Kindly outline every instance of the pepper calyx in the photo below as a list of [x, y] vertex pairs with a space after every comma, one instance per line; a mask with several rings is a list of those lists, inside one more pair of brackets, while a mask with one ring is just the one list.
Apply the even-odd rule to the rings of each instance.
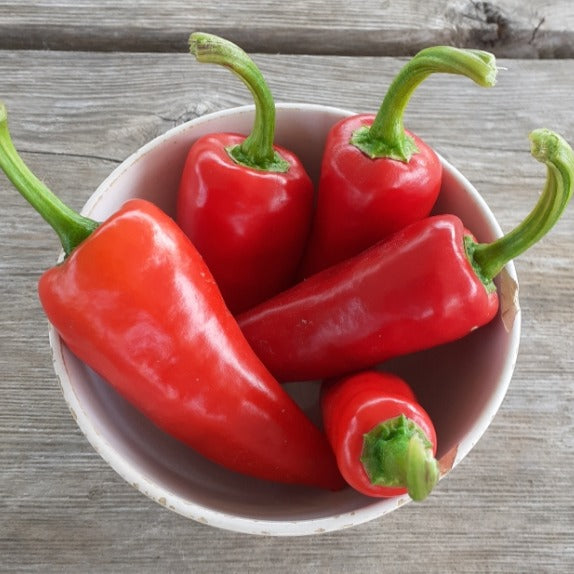
[[419, 151], [413, 138], [404, 131], [395, 140], [388, 142], [379, 138], [373, 138], [369, 126], [364, 126], [354, 131], [351, 138], [350, 143], [371, 159], [384, 158], [400, 161], [408, 163], [413, 155]]
[[364, 435], [361, 462], [371, 483], [378, 486], [406, 488], [412, 499], [419, 501], [426, 498], [438, 481], [440, 475], [438, 463], [434, 457], [432, 444], [422, 429], [412, 420], [402, 414], [396, 417], [385, 421], [377, 425]]
[[270, 158], [262, 158], [255, 162], [248, 152], [246, 153], [242, 144], [238, 144], [233, 146], [229, 146], [225, 148], [228, 155], [232, 161], [241, 166], [253, 169], [267, 172], [286, 173], [290, 168], [290, 163], [285, 159], [275, 150], [273, 154]]
[[482, 283], [488, 293], [492, 293], [496, 291], [496, 286], [492, 278], [487, 276], [484, 272], [482, 268], [476, 260], [475, 255], [477, 244], [473, 237], [467, 234], [463, 238], [465, 253], [475, 273]]

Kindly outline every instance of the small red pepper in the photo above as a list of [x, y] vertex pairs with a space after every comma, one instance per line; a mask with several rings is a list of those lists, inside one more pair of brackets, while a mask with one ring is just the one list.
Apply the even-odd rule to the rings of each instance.
[[494, 55], [483, 51], [465, 50], [444, 46], [437, 46], [422, 50], [403, 67], [390, 86], [377, 114], [360, 114], [343, 119], [333, 126], [328, 135], [322, 162], [316, 209], [312, 231], [301, 272], [305, 277], [354, 255], [409, 224], [428, 215], [436, 202], [442, 182], [442, 164], [433, 149], [403, 127], [403, 114], [410, 98], [418, 85], [432, 73], [445, 73], [465, 75], [481, 86], [494, 86], [497, 72]]
[[177, 222], [205, 259], [231, 311], [237, 314], [294, 284], [310, 229], [313, 207], [313, 185], [301, 162], [294, 153], [273, 144], [275, 127], [275, 104], [261, 73], [246, 53], [233, 43], [209, 34], [195, 33], [190, 36], [190, 50], [200, 62], [213, 62], [228, 67], [240, 77], [252, 92], [255, 102], [255, 119], [251, 134], [247, 137], [232, 133], [209, 134], [196, 141], [190, 149], [182, 175], [177, 204]]
[[263, 479], [335, 489], [344, 485], [326, 438], [256, 358], [227, 307], [203, 259], [174, 221], [152, 203], [134, 198], [101, 225], [70, 210], [30, 172], [16, 152], [8, 132], [5, 107], [0, 104], [0, 165], [12, 183], [58, 233], [67, 256], [64, 262], [42, 274], [39, 283], [39, 298], [47, 316], [70, 350], [164, 431], [192, 447], [206, 457], [230, 469]]
[[437, 442], [434, 426], [428, 414], [418, 402], [412, 390], [404, 380], [393, 374], [374, 371], [364, 371], [344, 378], [323, 383], [321, 390], [321, 407], [325, 431], [335, 453], [340, 471], [348, 484], [361, 493], [375, 497], [391, 497], [408, 493], [413, 500], [424, 500], [439, 480], [439, 468], [435, 458]]
[[558, 135], [543, 128], [530, 133], [534, 158], [547, 164], [547, 180], [544, 190], [532, 212], [511, 233], [489, 244], [477, 243], [460, 219], [453, 215], [437, 215], [415, 222], [356, 256], [321, 272], [238, 317], [243, 333], [263, 362], [280, 381], [322, 379], [364, 369], [391, 358], [425, 349], [460, 338], [493, 319], [497, 312], [499, 300], [493, 279], [506, 263], [527, 249], [547, 233], [559, 218], [571, 197], [574, 178], [574, 155], [569, 145]]

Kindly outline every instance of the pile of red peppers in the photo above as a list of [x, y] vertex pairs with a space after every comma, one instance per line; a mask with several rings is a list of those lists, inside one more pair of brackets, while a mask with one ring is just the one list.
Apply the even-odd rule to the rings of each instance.
[[[190, 36], [190, 51], [199, 61], [221, 64], [235, 73], [252, 92], [256, 108], [251, 134], [219, 133], [203, 136], [192, 145], [180, 180], [175, 221], [146, 200], [132, 199], [106, 221], [96, 222], [69, 209], [25, 165], [11, 141], [5, 107], [0, 104], [0, 167], [21, 194], [57, 232], [65, 253], [65, 261], [41, 275], [38, 294], [45, 313], [69, 349], [163, 430], [228, 469], [262, 479], [333, 490], [350, 487], [370, 497], [388, 497], [408, 493], [413, 500], [423, 500], [438, 482], [437, 437], [432, 421], [406, 381], [384, 370], [386, 360], [451, 342], [490, 322], [500, 310], [495, 278], [504, 265], [540, 240], [557, 222], [573, 194], [574, 153], [562, 136], [542, 128], [530, 133], [532, 156], [548, 168], [545, 188], [530, 214], [512, 231], [490, 244], [479, 243], [456, 215], [430, 215], [442, 187], [441, 161], [431, 147], [403, 127], [403, 113], [415, 88], [433, 72], [464, 75], [480, 86], [494, 86], [497, 71], [494, 56], [486, 52], [441, 46], [424, 49], [404, 65], [389, 88], [377, 114], [361, 114], [340, 121], [328, 133], [317, 190], [296, 155], [274, 143], [276, 105], [260, 70], [241, 48], [215, 35], [196, 33]], [[281, 384], [286, 381], [321, 381], [322, 428], [313, 424]]]

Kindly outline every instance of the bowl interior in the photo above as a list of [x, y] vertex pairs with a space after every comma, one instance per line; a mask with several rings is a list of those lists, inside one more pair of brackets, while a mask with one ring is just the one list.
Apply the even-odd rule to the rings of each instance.
[[[142, 492], [169, 508], [198, 521], [233, 530], [259, 534], [298, 535], [340, 529], [381, 516], [409, 500], [407, 496], [391, 499], [370, 499], [349, 489], [334, 493], [301, 487], [272, 484], [228, 471], [208, 461], [160, 431], [109, 387], [101, 378], [73, 356], [52, 329], [50, 333], [56, 371], [60, 378], [64, 395], [80, 427], [96, 450], [122, 476]], [[487, 428], [504, 398], [513, 370], [519, 342], [520, 322], [516, 302], [516, 278], [513, 265], [509, 266], [497, 280], [503, 297], [501, 312], [492, 323], [455, 343], [387, 363], [382, 367], [403, 375], [414, 387], [420, 401], [434, 420], [438, 436], [438, 455], [444, 475], [465, 456]], [[101, 185], [85, 206], [83, 213], [95, 219], [104, 220], [128, 199], [134, 197], [147, 198], [173, 216], [178, 183], [187, 152], [193, 141], [203, 134], [222, 131], [248, 133], [253, 119], [253, 107], [245, 107], [209, 115], [175, 128], [146, 145], [117, 168]], [[317, 180], [325, 138], [330, 126], [350, 112], [319, 106], [278, 104], [276, 141], [299, 155], [313, 179]], [[435, 211], [457, 213], [480, 240], [487, 241], [501, 235], [496, 220], [475, 189], [443, 159], [445, 173], [443, 187]], [[318, 383], [287, 384], [289, 391], [314, 420], [320, 422], [317, 402]]]

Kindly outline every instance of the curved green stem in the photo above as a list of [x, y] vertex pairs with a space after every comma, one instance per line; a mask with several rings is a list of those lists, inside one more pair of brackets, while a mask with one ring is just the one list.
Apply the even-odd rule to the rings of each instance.
[[0, 101], [0, 167], [12, 183], [21, 194], [52, 227], [56, 232], [67, 255], [97, 228], [98, 223], [77, 213], [67, 206], [56, 196], [29, 169], [19, 155], [13, 144], [8, 127], [6, 107]]
[[238, 163], [245, 166], [266, 171], [286, 172], [289, 168], [289, 163], [285, 160], [275, 151], [273, 146], [275, 130], [275, 106], [273, 98], [263, 76], [251, 58], [239, 47], [231, 42], [212, 34], [196, 32], [192, 34], [189, 39], [190, 52], [194, 55], [199, 62], [214, 63], [227, 67], [241, 79], [251, 92], [255, 102], [255, 115], [254, 124], [251, 132], [241, 145], [231, 147], [227, 150], [232, 159]]
[[372, 484], [388, 487], [405, 487], [412, 499], [420, 501], [428, 496], [438, 481], [440, 474], [438, 464], [432, 453], [432, 445], [420, 427], [402, 414], [396, 418], [390, 419], [376, 426], [364, 436], [362, 457], [361, 461]]
[[433, 73], [444, 73], [465, 75], [483, 88], [495, 85], [497, 72], [495, 56], [486, 51], [458, 49], [448, 46], [435, 46], [420, 51], [403, 67], [391, 84], [372, 125], [358, 130], [351, 139], [352, 143], [371, 158], [385, 157], [408, 162], [411, 156], [418, 151], [412, 138], [406, 134], [403, 123], [404, 112], [413, 93], [420, 83]]
[[530, 135], [532, 157], [547, 165], [547, 177], [543, 191], [532, 211], [517, 227], [501, 238], [491, 243], [475, 243], [468, 239], [467, 252], [475, 269], [484, 282], [491, 281], [502, 269], [504, 265], [528, 249], [548, 233], [560, 218], [572, 196], [574, 185], [574, 152], [568, 143], [559, 135], [547, 129], [542, 128], [533, 131]]

